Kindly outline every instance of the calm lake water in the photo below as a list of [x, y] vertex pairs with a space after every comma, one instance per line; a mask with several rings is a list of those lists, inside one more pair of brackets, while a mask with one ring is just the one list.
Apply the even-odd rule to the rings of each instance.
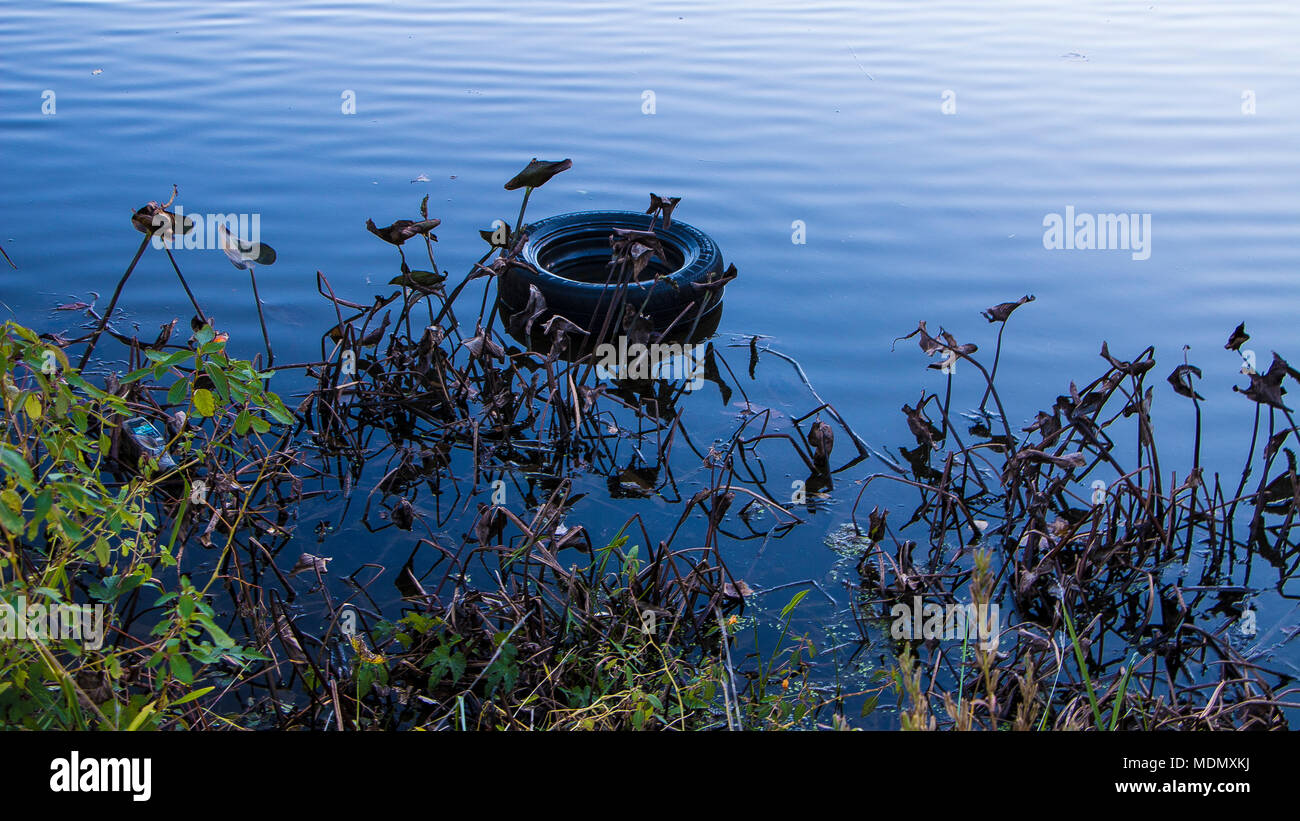
[[[519, 196], [501, 187], [530, 157], [573, 159], [573, 168], [533, 194], [530, 216], [593, 208], [644, 209], [649, 191], [684, 198], [676, 216], [711, 233], [742, 275], [729, 289], [718, 342], [753, 333], [800, 362], [816, 389], [876, 448], [909, 442], [900, 406], [944, 385], [910, 342], [890, 345], [922, 319], [991, 350], [994, 335], [979, 310], [1032, 292], [1038, 299], [1011, 320], [998, 378], [1014, 427], [1102, 370], [1101, 341], [1125, 359], [1152, 343], [1159, 358], [1155, 416], [1170, 463], [1185, 473], [1193, 408], [1160, 382], [1184, 355], [1204, 369], [1205, 464], [1233, 476], [1239, 471], [1253, 418], [1250, 403], [1231, 392], [1241, 361], [1222, 346], [1232, 328], [1244, 320], [1262, 362], [1272, 349], [1300, 360], [1300, 5], [1285, 3], [830, 3], [474, 3], [0, 3], [0, 240], [19, 270], [0, 269], [0, 312], [46, 331], [74, 327], [79, 319], [51, 308], [98, 291], [103, 305], [139, 241], [127, 218], [147, 200], [166, 200], [174, 183], [188, 212], [254, 213], [280, 261], [258, 274], [278, 361], [315, 360], [334, 311], [314, 293], [314, 272], [323, 271], [342, 295], [362, 301], [389, 289], [394, 255], [362, 226], [414, 216], [421, 196], [440, 219], [438, 261], [457, 279], [484, 250], [477, 231], [516, 213]], [[814, 577], [835, 594], [836, 558], [821, 538], [846, 518], [867, 462], [800, 536], [769, 545], [760, 563], [752, 545], [737, 545], [734, 563], [756, 586]], [[247, 277], [212, 251], [178, 255], [199, 301], [248, 357], [261, 348]], [[1074, 212], [1150, 215], [1149, 258], [1124, 250], [1049, 250], [1043, 246], [1045, 216]], [[122, 301], [147, 337], [162, 322], [193, 313], [162, 255], [146, 254]], [[795, 415], [815, 406], [789, 368], [771, 361], [759, 398]], [[407, 549], [337, 535], [320, 548], [345, 564]], [[688, 414], [705, 433], [733, 410], [710, 388]], [[1287, 629], [1300, 619], [1289, 601], [1261, 601], [1262, 627]], [[604, 499], [610, 522], [631, 515]]]

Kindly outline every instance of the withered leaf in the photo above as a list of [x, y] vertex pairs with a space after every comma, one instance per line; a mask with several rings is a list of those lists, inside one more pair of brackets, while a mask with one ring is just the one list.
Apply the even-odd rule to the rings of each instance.
[[595, 405], [599, 397], [605, 394], [605, 385], [601, 384], [594, 387], [590, 387], [579, 385], [578, 389], [581, 399], [583, 411], [588, 411]]
[[474, 525], [474, 535], [480, 546], [485, 548], [495, 544], [499, 541], [507, 520], [500, 508], [480, 503], [478, 509], [478, 516]]
[[673, 211], [680, 201], [680, 197], [663, 198], [652, 192], [650, 194], [650, 207], [644, 212], [648, 215], [659, 214], [662, 216], [662, 225], [664, 229], [671, 227], [671, 216]]
[[434, 271], [418, 270], [412, 270], [408, 268], [401, 274], [391, 280], [389, 284], [425, 291], [436, 289], [446, 279], [445, 275]]
[[1289, 374], [1296, 378], [1295, 371], [1274, 351], [1272, 363], [1265, 374], [1253, 373], [1247, 374], [1250, 381], [1249, 387], [1243, 390], [1234, 385], [1233, 390], [1242, 394], [1256, 402], [1280, 409], [1289, 411], [1283, 400], [1286, 390], [1282, 385], [1283, 379]]
[[515, 190], [521, 188], [537, 188], [544, 184], [557, 174], [572, 167], [572, 162], [569, 158], [561, 161], [543, 161], [533, 158], [527, 166], [504, 185], [505, 190]]
[[[159, 235], [165, 240], [170, 239], [176, 232], [177, 224], [177, 216], [155, 202], [150, 202], [132, 214], [132, 224], [137, 230], [148, 235]], [[184, 217], [183, 222], [180, 226], [180, 233], [187, 233], [193, 229], [195, 224], [189, 217]]]
[[1234, 385], [1233, 389], [1256, 402], [1284, 410], [1290, 410], [1285, 404], [1282, 398], [1286, 390], [1280, 386], [1269, 381], [1266, 376], [1255, 373], [1247, 375], [1250, 381], [1249, 387], [1243, 390]]
[[402, 498], [393, 509], [391, 513], [391, 519], [398, 528], [405, 531], [412, 531], [414, 520], [414, 512], [412, 504], [408, 499]]
[[612, 252], [611, 266], [632, 263], [635, 278], [640, 279], [641, 274], [654, 256], [666, 260], [667, 256], [658, 237], [652, 232], [630, 229], [614, 228], [611, 234], [610, 241]]
[[1270, 375], [1277, 371], [1276, 378], [1280, 385], [1283, 374], [1290, 375], [1295, 381], [1300, 381], [1300, 373], [1275, 352], [1273, 352], [1273, 359], [1270, 365], [1269, 371]]
[[882, 511], [877, 507], [873, 507], [868, 519], [868, 529], [867, 536], [872, 542], [877, 543], [881, 542], [884, 538], [886, 533], [886, 521], [889, 513], [888, 509]]
[[902, 408], [902, 412], [906, 415], [909, 429], [913, 434], [918, 444], [927, 448], [933, 449], [938, 441], [942, 441], [944, 437], [942, 433], [925, 414], [921, 407], [913, 408], [906, 403]]
[[834, 432], [830, 425], [819, 419], [812, 426], [808, 437], [808, 441], [814, 449], [814, 461], [820, 466], [824, 466], [828, 463], [834, 444]]
[[574, 333], [587, 336], [589, 332], [559, 314], [554, 314], [542, 327], [543, 334], [552, 340], [552, 351], [555, 355], [568, 344], [568, 335]]
[[160, 331], [156, 339], [149, 347], [155, 350], [161, 350], [164, 345], [168, 342], [178, 321], [174, 319], [170, 322], [160, 326]]
[[1201, 370], [1195, 366], [1184, 364], [1174, 369], [1167, 379], [1169, 383], [1179, 395], [1198, 400], [1204, 400], [1203, 396], [1196, 392], [1191, 381], [1192, 375], [1199, 379], [1202, 374]]
[[280, 639], [289, 658], [293, 663], [305, 665], [308, 663], [308, 658], [301, 645], [298, 641], [287, 618], [283, 613], [278, 613], [274, 619], [275, 631]]
[[1125, 374], [1133, 376], [1139, 376], [1154, 367], [1155, 361], [1149, 358], [1131, 362], [1119, 360], [1110, 353], [1107, 342], [1103, 341], [1102, 348], [1100, 354], [1113, 368]]
[[528, 296], [525, 307], [509, 316], [506, 323], [508, 331], [517, 336], [527, 337], [531, 334], [534, 323], [548, 310], [545, 299], [539, 289], [531, 283], [528, 286]]
[[379, 328], [374, 329], [369, 332], [361, 339], [357, 343], [359, 347], [366, 347], [380, 344], [383, 339], [391, 320], [390, 312], [386, 312]]
[[1087, 458], [1082, 452], [1078, 452], [1057, 456], [1044, 451], [1030, 448], [1026, 448], [1017, 452], [1014, 456], [1014, 460], [1041, 463], [1049, 463], [1062, 468], [1084, 468], [1087, 464]]
[[738, 277], [738, 270], [732, 262], [722, 273], [710, 273], [704, 282], [697, 282], [693, 283], [693, 289], [698, 292], [714, 292], [722, 289], [729, 283]]
[[492, 338], [489, 331], [483, 329], [480, 325], [476, 325], [476, 334], [471, 338], [464, 340], [461, 344], [470, 350], [472, 355], [480, 358], [501, 359], [505, 357], [505, 349]]
[[1235, 351], [1239, 351], [1242, 344], [1249, 340], [1250, 336], [1246, 331], [1243, 321], [1233, 331], [1224, 347], [1226, 350]]
[[327, 565], [330, 561], [334, 561], [332, 557], [322, 557], [307, 553], [303, 553], [299, 558], [290, 572], [291, 577], [308, 572], [324, 574], [328, 572]]
[[1285, 440], [1292, 432], [1288, 429], [1275, 434], [1270, 438], [1265, 447], [1264, 454], [1266, 460], [1274, 456]]
[[416, 222], [409, 220], [398, 220], [390, 225], [379, 229], [371, 219], [367, 219], [366, 226], [369, 231], [385, 241], [396, 246], [400, 246], [413, 237], [419, 235], [424, 235], [436, 242], [438, 238], [430, 232], [440, 224], [440, 219], [435, 218]]
[[1145, 393], [1140, 399], [1135, 396], [1123, 410], [1123, 416], [1127, 417], [1137, 414], [1149, 414], [1154, 394], [1154, 389], [1148, 387]]
[[927, 357], [940, 350], [943, 346], [938, 341], [929, 335], [925, 321], [919, 321], [917, 329], [906, 336], [895, 339], [895, 342], [908, 339], [919, 334], [919, 344], [922, 351]]
[[1262, 493], [1265, 503], [1273, 506], [1285, 504], [1289, 507], [1295, 502], [1297, 477], [1296, 470], [1296, 457], [1290, 448], [1284, 448], [1283, 452], [1288, 464], [1288, 469], [1280, 473], [1264, 487]]
[[542, 327], [543, 333], [549, 337], [555, 338], [558, 335], [570, 333], [589, 334], [586, 330], [564, 317], [558, 314], [554, 314]]
[[709, 512], [709, 520], [715, 524], [721, 521], [732, 504], [736, 494], [730, 490], [725, 492], [714, 492], [711, 497], [712, 501], [712, 506]]
[[513, 232], [510, 226], [505, 225], [499, 229], [480, 229], [479, 234], [488, 244], [494, 248], [508, 248], [511, 244], [512, 237]]
[[735, 580], [735, 582], [724, 582], [722, 589], [723, 596], [729, 599], [738, 600], [753, 595], [754, 592], [746, 582], [742, 580]]
[[264, 243], [247, 241], [230, 232], [224, 225], [217, 223], [218, 241], [222, 250], [235, 267], [245, 271], [251, 264], [270, 265], [276, 261], [277, 255], [272, 247]]
[[925, 482], [935, 480], [941, 477], [941, 473], [930, 466], [928, 461], [932, 450], [931, 446], [919, 445], [914, 449], [910, 450], [904, 447], [899, 446], [899, 452], [912, 468], [914, 474], [918, 480]]
[[1006, 322], [1014, 311], [1022, 305], [1035, 300], [1035, 295], [1026, 295], [1014, 302], [1007, 302], [1001, 303], [981, 312], [990, 323], [1001, 322]]
[[627, 305], [624, 310], [624, 314], [621, 323], [629, 345], [636, 344], [646, 345], [650, 343], [654, 328], [652, 320], [647, 316], [638, 312], [633, 305]]

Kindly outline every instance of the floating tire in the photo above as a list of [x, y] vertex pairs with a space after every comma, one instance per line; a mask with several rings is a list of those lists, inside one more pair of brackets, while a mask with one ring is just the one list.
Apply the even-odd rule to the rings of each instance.
[[[530, 285], [536, 287], [545, 300], [549, 314], [558, 314], [593, 332], [598, 331], [617, 289], [606, 286], [611, 256], [610, 236], [615, 229], [649, 230], [651, 217], [643, 213], [627, 211], [588, 211], [556, 215], [526, 226], [520, 258], [525, 265], [513, 264], [498, 280], [498, 297], [507, 316], [524, 308], [528, 300]], [[638, 281], [628, 286], [625, 304], [641, 309], [661, 331], [688, 308], [692, 307], [678, 324], [691, 325], [718, 310], [722, 300], [723, 257], [716, 243], [706, 234], [691, 225], [675, 220], [665, 230], [656, 216], [654, 229], [668, 259], [652, 258]]]

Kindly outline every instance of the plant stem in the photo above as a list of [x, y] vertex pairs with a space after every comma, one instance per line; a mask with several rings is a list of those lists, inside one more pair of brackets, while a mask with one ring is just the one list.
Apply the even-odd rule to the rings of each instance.
[[77, 369], [84, 370], [87, 365], [99, 338], [107, 325], [114, 309], [126, 283], [150, 242], [151, 236], [147, 234], [142, 241], [132, 261], [119, 281], [111, 298], [107, 309], [101, 318], [99, 325], [90, 340], [87, 348]]

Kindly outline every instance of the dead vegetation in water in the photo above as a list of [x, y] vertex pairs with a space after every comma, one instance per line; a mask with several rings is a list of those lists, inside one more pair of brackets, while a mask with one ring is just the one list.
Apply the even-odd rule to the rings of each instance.
[[[653, 197], [645, 232], [618, 230], [611, 237], [610, 304], [589, 330], [551, 312], [535, 289], [523, 311], [498, 319], [496, 302], [454, 310], [470, 281], [502, 275], [517, 260], [522, 234], [489, 252], [448, 295], [444, 278], [410, 270], [403, 255], [399, 291], [367, 305], [342, 299], [322, 274], [318, 289], [336, 311], [337, 324], [323, 338], [322, 360], [305, 369], [316, 384], [298, 407], [302, 427], [314, 443], [320, 472], [337, 477], [335, 492], [352, 505], [362, 465], [379, 465], [380, 479], [357, 500], [367, 527], [412, 531], [412, 547], [400, 569], [374, 567], [369, 580], [387, 574], [401, 595], [405, 615], [384, 622], [365, 581], [353, 577], [361, 595], [362, 629], [350, 641], [362, 654], [343, 670], [325, 667], [321, 677], [348, 679], [336, 710], [319, 701], [316, 712], [346, 723], [428, 727], [688, 728], [781, 726], [813, 722], [828, 700], [808, 686], [807, 644], [785, 640], [765, 658], [732, 658], [739, 645], [730, 633], [753, 590], [727, 567], [722, 541], [780, 539], [803, 521], [767, 483], [759, 449], [789, 448], [824, 487], [831, 485], [831, 429], [816, 416], [833, 408], [817, 407], [801, 421], [808, 438], [768, 432], [770, 410], [744, 412], [729, 437], [702, 447], [691, 438], [682, 412], [691, 379], [601, 379], [595, 371], [594, 343], [621, 334], [634, 343], [657, 342], [710, 310], [711, 292], [661, 332], [624, 301], [627, 283], [638, 280], [656, 244], [652, 221], [661, 213], [665, 221], [677, 201]], [[585, 494], [574, 490], [575, 476], [604, 476], [610, 497], [660, 498], [671, 504], [673, 520], [648, 522], [634, 515], [611, 533], [593, 534], [570, 517]], [[700, 364], [702, 377], [730, 397], [724, 357], [710, 342]], [[679, 485], [673, 466], [684, 462], [705, 468], [708, 479], [689, 491]], [[470, 511], [464, 538], [449, 538], [447, 527]], [[523, 498], [523, 508], [476, 496]], [[518, 347], [504, 330], [536, 344]], [[382, 648], [382, 662], [358, 648]], [[338, 634], [333, 629], [319, 640], [327, 646]]]
[[[89, 402], [94, 418], [82, 433], [106, 437], [112, 483], [149, 512], [132, 539], [115, 532], [97, 546], [103, 560], [80, 550], [71, 562], [52, 562], [53, 524], [38, 500], [61, 493], [32, 477], [5, 532], [8, 554], [57, 583], [62, 597], [109, 606], [110, 639], [101, 651], [62, 649], [64, 665], [42, 671], [97, 712], [143, 726], [321, 728], [750, 728], [841, 723], [834, 694], [810, 685], [812, 642], [790, 632], [797, 593], [776, 619], [777, 645], [748, 653], [733, 632], [756, 623], [744, 614], [746, 600], [761, 595], [727, 567], [723, 542], [780, 540], [803, 521], [772, 483], [759, 449], [799, 460], [819, 488], [866, 456], [861, 440], [844, 425], [858, 455], [841, 467], [831, 466], [833, 408], [820, 401], [793, 424], [775, 423], [769, 410], [746, 406], [729, 437], [694, 442], [682, 414], [688, 379], [601, 378], [587, 337], [653, 342], [695, 325], [719, 295], [706, 287], [670, 327], [657, 332], [624, 297], [655, 251], [655, 219], [667, 222], [679, 199], [652, 197], [645, 230], [611, 235], [610, 305], [590, 330], [548, 311], [539, 293], [520, 314], [499, 318], [495, 299], [466, 297], [468, 283], [499, 276], [517, 261], [523, 232], [484, 236], [492, 247], [450, 293], [435, 260], [426, 198], [419, 219], [366, 228], [400, 252], [391, 292], [364, 303], [341, 296], [321, 272], [316, 287], [337, 320], [322, 336], [319, 361], [276, 366], [277, 385], [294, 373], [308, 389], [286, 403], [265, 389], [273, 375], [260, 360], [236, 362], [196, 301], [188, 338], [171, 322], [150, 342], [116, 329], [112, 310], [153, 236], [152, 227], [102, 315], [91, 303], [60, 307], [85, 313], [93, 326], [85, 337], [23, 336], [24, 352], [9, 363], [19, 396], [5, 411], [21, 415], [27, 396], [61, 391]], [[303, 551], [297, 516], [303, 503], [338, 505], [338, 522], [403, 533], [410, 550], [399, 567], [368, 560], [346, 571], [336, 558]], [[610, 497], [658, 498], [673, 511], [673, 521], [646, 522], [638, 515], [595, 536], [573, 518], [576, 478], [605, 476]], [[125, 347], [129, 376], [106, 372], [98, 385], [69, 365], [63, 350], [83, 345], [86, 364], [105, 338]], [[710, 342], [699, 368], [729, 402], [731, 366]], [[178, 597], [186, 601], [170, 622], [190, 643], [148, 641]], [[403, 245], [423, 239], [429, 269], [411, 269]], [[56, 468], [65, 455], [32, 448], [24, 464]], [[36, 593], [29, 574], [4, 578], [9, 591]], [[16, 445], [40, 439], [33, 427], [7, 426]], [[59, 367], [44, 372], [36, 363], [45, 348], [60, 352]], [[697, 466], [688, 486], [678, 484], [674, 465]], [[180, 282], [185, 280], [170, 247], [163, 246]], [[546, 178], [569, 167], [559, 162], [541, 169]], [[91, 693], [76, 682], [105, 681]], [[507, 330], [533, 342], [517, 346]]]
[[[888, 681], [853, 689], [827, 683], [840, 658], [794, 628], [795, 608], [810, 590], [838, 604], [815, 580], [756, 590], [726, 561], [740, 545], [756, 547], [751, 570], [771, 542], [802, 532], [808, 516], [791, 498], [785, 469], [796, 466], [810, 511], [830, 495], [851, 496], [848, 478], [873, 452], [790, 359], [753, 336], [743, 342], [751, 383], [762, 360], [790, 367], [806, 393], [806, 410], [792, 418], [753, 402], [721, 346], [706, 341], [698, 376], [738, 410], [728, 431], [692, 436], [686, 379], [602, 377], [592, 349], [617, 335], [644, 345], [696, 330], [717, 292], [707, 287], [669, 327], [658, 332], [625, 297], [656, 253], [655, 222], [668, 226], [679, 198], [651, 195], [645, 228], [611, 235], [610, 305], [588, 329], [550, 311], [539, 292], [517, 313], [501, 317], [491, 286], [519, 260], [528, 196], [570, 162], [534, 162], [506, 186], [526, 190], [515, 226], [482, 233], [490, 248], [453, 287], [435, 260], [427, 198], [417, 218], [365, 227], [399, 252], [389, 290], [368, 300], [341, 293], [319, 272], [316, 289], [333, 316], [316, 361], [276, 366], [276, 382], [303, 388], [286, 403], [269, 392], [271, 345], [262, 320], [267, 360], [236, 361], [196, 301], [188, 339], [170, 322], [149, 342], [115, 329], [113, 309], [150, 238], [150, 231], [103, 314], [86, 302], [62, 307], [87, 313], [92, 332], [79, 338], [14, 334], [6, 387], [6, 441], [33, 474], [21, 477], [6, 451], [6, 478], [19, 504], [3, 524], [10, 565], [3, 591], [104, 603], [110, 607], [107, 649], [5, 657], [4, 663], [63, 693], [53, 726], [508, 729], [847, 727], [847, 704], [874, 707]], [[1297, 374], [1281, 358], [1239, 390], [1255, 405], [1255, 429], [1241, 479], [1227, 482], [1201, 469], [1199, 371], [1185, 361], [1161, 385], [1150, 347], [1126, 362], [1102, 346], [1103, 373], [1081, 387], [1074, 384], [1024, 429], [1013, 429], [994, 384], [1006, 322], [1028, 297], [987, 309], [998, 343], [987, 370], [974, 346], [920, 324], [910, 336], [941, 370], [979, 373], [977, 411], [958, 413], [953, 385], [902, 407], [912, 444], [878, 455], [890, 469], [859, 480], [847, 549], [860, 552], [850, 606], [866, 651], [898, 602], [999, 604], [1007, 615], [998, 648], [933, 639], [890, 642], [904, 728], [1278, 728], [1295, 699], [1290, 677], [1230, 633], [1261, 585], [1255, 556], [1276, 567], [1279, 592], [1295, 570], [1296, 475], [1283, 383]], [[133, 526], [87, 543], [49, 517], [73, 492], [47, 480], [66, 453], [47, 446], [56, 432], [104, 452], [82, 474], [132, 503]], [[1181, 477], [1160, 464], [1150, 411], [1156, 390], [1169, 390], [1197, 411], [1192, 469]], [[397, 562], [324, 556], [332, 530], [357, 526], [403, 548]], [[665, 514], [596, 525], [582, 518], [595, 476], [611, 499], [655, 499]], [[125, 349], [127, 376], [79, 374], [63, 351], [83, 344], [85, 364], [105, 337]], [[920, 498], [907, 523], [879, 507], [857, 516], [884, 483], [905, 486]], [[85, 428], [28, 410], [29, 397], [57, 409], [60, 394], [88, 405]], [[301, 532], [299, 510], [326, 503], [339, 511], [313, 534]], [[232, 241], [226, 256], [240, 269], [275, 257]], [[773, 603], [761, 634], [753, 609], [787, 587], [803, 587], [785, 607]], [[0, 692], [5, 722], [28, 727], [33, 715], [16, 707]], [[107, 508], [69, 510], [76, 522], [115, 521]], [[413, 269], [406, 251], [423, 239], [428, 267]], [[1224, 347], [1238, 351], [1248, 335], [1241, 327]], [[56, 368], [43, 370], [42, 350], [58, 351]], [[1170, 568], [1199, 574], [1192, 585]]]
[[[1264, 374], [1243, 354], [1242, 414], [1255, 414], [1248, 453], [1239, 478], [1207, 473], [1201, 463], [1201, 370], [1184, 360], [1161, 383], [1152, 347], [1124, 360], [1102, 345], [1103, 370], [1094, 380], [1068, 388], [1020, 430], [1012, 430], [993, 381], [1006, 322], [1029, 297], [984, 312], [999, 328], [991, 371], [976, 358], [977, 347], [943, 332], [933, 338], [923, 322], [909, 335], [950, 374], [945, 395], [928, 394], [902, 409], [915, 444], [901, 447], [891, 472], [866, 478], [857, 501], [872, 494], [874, 482], [900, 482], [916, 490], [920, 503], [901, 526], [880, 508], [856, 524], [871, 544], [860, 560], [857, 613], [864, 630], [915, 610], [917, 604], [1000, 606], [1000, 638], [994, 649], [967, 630], [959, 639], [937, 640], [939, 621], [928, 637], [898, 624], [896, 684], [908, 729], [1279, 729], [1288, 726], [1284, 710], [1300, 706], [1293, 670], [1271, 664], [1268, 655], [1294, 638], [1295, 632], [1255, 636], [1255, 601], [1271, 589], [1285, 601], [1296, 597], [1285, 589], [1300, 560], [1295, 540], [1299, 496], [1293, 448], [1300, 433], [1284, 400], [1284, 382], [1300, 375], [1276, 353]], [[1161, 462], [1151, 411], [1157, 398], [1192, 403], [1191, 467], [1180, 472]], [[977, 376], [978, 410], [963, 415], [955, 410], [953, 364]], [[1239, 325], [1224, 348], [1238, 352], [1249, 337]], [[1259, 558], [1277, 573], [1262, 579]]]

